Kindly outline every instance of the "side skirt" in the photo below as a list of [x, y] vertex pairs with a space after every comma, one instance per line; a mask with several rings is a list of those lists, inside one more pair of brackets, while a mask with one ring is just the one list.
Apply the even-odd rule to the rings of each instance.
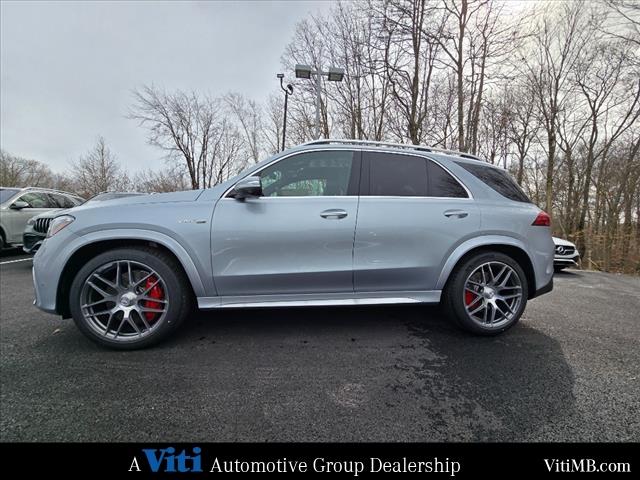
[[273, 295], [239, 296], [197, 297], [199, 309], [234, 308], [285, 307], [308, 306], [372, 305], [383, 304], [427, 303], [432, 304], [440, 302], [441, 290], [431, 291], [404, 291], [382, 292], [338, 293], [311, 294]]

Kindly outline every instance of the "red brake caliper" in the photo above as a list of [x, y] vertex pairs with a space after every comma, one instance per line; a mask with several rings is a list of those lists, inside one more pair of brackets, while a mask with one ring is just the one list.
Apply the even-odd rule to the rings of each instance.
[[475, 298], [473, 293], [467, 290], [466, 292], [465, 290], [465, 303], [467, 306], [473, 303], [473, 302]]
[[[149, 290], [146, 296], [156, 299], [160, 300], [164, 300], [164, 293], [159, 283]], [[162, 309], [162, 305], [160, 302], [156, 302], [149, 300], [145, 300], [143, 303], [146, 308], [158, 309]], [[160, 315], [160, 313], [154, 312], [145, 312], [144, 314], [146, 318], [149, 322], [155, 321]], [[153, 275], [146, 280], [145, 285], [145, 290], [150, 288], [157, 280]]]

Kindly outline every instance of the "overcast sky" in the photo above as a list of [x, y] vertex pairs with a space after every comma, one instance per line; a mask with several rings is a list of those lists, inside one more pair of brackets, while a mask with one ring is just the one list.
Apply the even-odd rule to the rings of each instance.
[[99, 134], [104, 136], [119, 160], [132, 171], [162, 167], [162, 152], [146, 144], [146, 131], [134, 121], [124, 118], [131, 103], [131, 89], [152, 83], [167, 89], [192, 89], [218, 96], [232, 90], [261, 101], [273, 90], [279, 88], [275, 74], [280, 71], [280, 57], [291, 38], [296, 23], [310, 13], [329, 9], [328, 1], [157, 2], [153, 1], [127, 2], [5, 2], [0, 3], [0, 85], [1, 95], [0, 144], [3, 149], [13, 154], [42, 161], [58, 172], [64, 170], [69, 161], [88, 151]]

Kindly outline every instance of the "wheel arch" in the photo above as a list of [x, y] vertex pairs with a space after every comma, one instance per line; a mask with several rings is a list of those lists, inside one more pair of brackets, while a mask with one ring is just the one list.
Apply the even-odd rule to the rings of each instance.
[[464, 243], [455, 249], [446, 262], [441, 272], [437, 285], [437, 289], [444, 290], [452, 273], [457, 266], [473, 255], [483, 252], [498, 252], [507, 255], [517, 261], [525, 273], [528, 286], [528, 298], [534, 298], [536, 290], [536, 281], [535, 272], [532, 261], [523, 244], [516, 239], [508, 237], [500, 237], [483, 241], [472, 240]]
[[189, 280], [189, 288], [196, 297], [205, 295], [205, 289], [199, 272], [188, 253], [175, 241], [171, 242], [158, 237], [148, 238], [124, 235], [122, 237], [89, 239], [77, 247], [66, 261], [58, 282], [56, 296], [56, 311], [65, 318], [70, 317], [69, 300], [69, 291], [71, 283], [75, 275], [86, 262], [100, 253], [117, 248], [138, 247], [155, 248], [173, 257], [178, 263]]

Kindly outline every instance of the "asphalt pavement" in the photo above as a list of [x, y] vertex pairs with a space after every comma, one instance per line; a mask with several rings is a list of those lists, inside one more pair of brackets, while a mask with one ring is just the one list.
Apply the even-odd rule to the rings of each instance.
[[530, 302], [521, 323], [502, 336], [491, 338], [472, 337], [453, 328], [434, 307], [404, 306], [236, 310], [196, 314], [175, 338], [147, 351], [117, 352], [102, 349], [85, 339], [70, 321], [40, 312], [32, 305], [31, 262], [27, 256], [3, 253], [0, 259], [0, 441], [640, 441], [640, 278], [574, 270], [557, 275], [553, 292]]

